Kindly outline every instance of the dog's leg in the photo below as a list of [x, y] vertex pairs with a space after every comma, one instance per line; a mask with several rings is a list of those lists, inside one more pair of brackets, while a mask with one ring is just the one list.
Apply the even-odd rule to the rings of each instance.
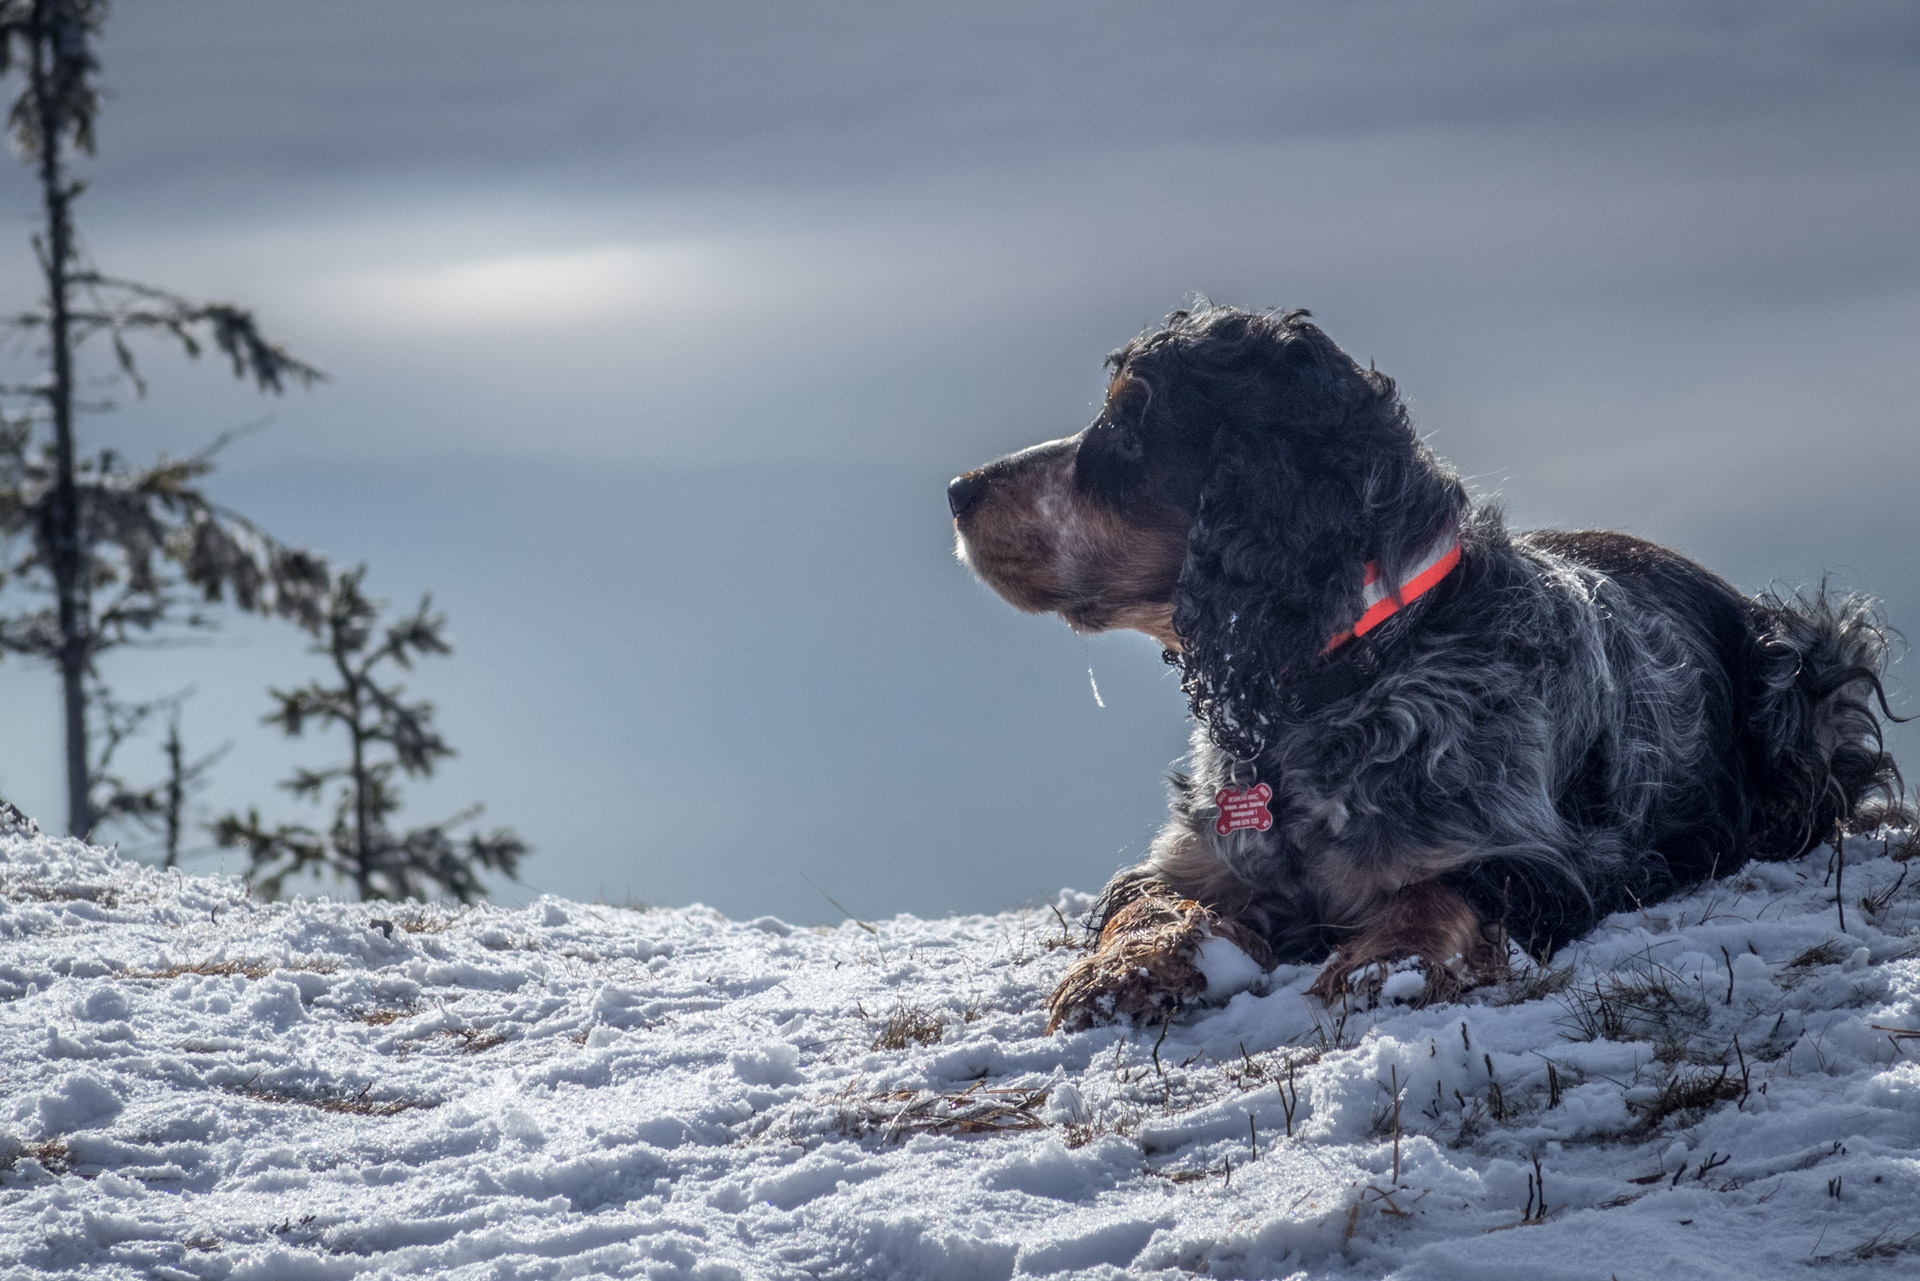
[[1179, 897], [1163, 885], [1156, 884], [1112, 913], [1103, 927], [1095, 949], [1071, 968], [1049, 1000], [1048, 1034], [1062, 1027], [1077, 1031], [1103, 1018], [1163, 1016], [1200, 997], [1208, 983], [1197, 962], [1201, 943], [1212, 938], [1224, 938], [1239, 947], [1265, 970], [1275, 964], [1269, 949], [1258, 935], [1192, 899]]
[[1330, 1006], [1351, 994], [1375, 999], [1394, 962], [1413, 960], [1424, 974], [1425, 985], [1418, 1004], [1457, 999], [1463, 991], [1492, 979], [1502, 971], [1505, 959], [1500, 948], [1488, 939], [1479, 915], [1458, 893], [1432, 880], [1405, 887], [1394, 894], [1382, 912], [1338, 951], [1308, 990]]

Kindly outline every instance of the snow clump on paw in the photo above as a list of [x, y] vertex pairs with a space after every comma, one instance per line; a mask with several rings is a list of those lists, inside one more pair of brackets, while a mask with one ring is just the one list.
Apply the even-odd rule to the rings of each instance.
[[1207, 982], [1201, 998], [1210, 1004], [1218, 1004], [1237, 994], [1248, 990], [1261, 980], [1265, 972], [1260, 965], [1233, 941], [1216, 935], [1202, 939], [1197, 946], [1193, 964]]
[[1419, 1001], [1426, 991], [1427, 979], [1423, 969], [1416, 964], [1402, 963], [1394, 966], [1380, 985], [1379, 995], [1382, 1002], [1409, 1004]]

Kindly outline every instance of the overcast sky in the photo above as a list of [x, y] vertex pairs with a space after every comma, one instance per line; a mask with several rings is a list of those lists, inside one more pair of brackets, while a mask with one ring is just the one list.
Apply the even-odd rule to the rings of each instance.
[[[1436, 448], [1523, 523], [1620, 527], [1674, 542], [1751, 588], [1835, 570], [1920, 627], [1912, 373], [1920, 314], [1920, 12], [1909, 3], [862, 5], [145, 0], [118, 6], [101, 49], [107, 98], [79, 222], [102, 268], [255, 305], [267, 325], [333, 380], [270, 405], [155, 348], [150, 398], [87, 424], [90, 440], [151, 454], [272, 414], [228, 456], [219, 492], [284, 537], [372, 567], [370, 583], [398, 601], [430, 588], [452, 617], [459, 654], [421, 675], [461, 756], [419, 801], [423, 817], [481, 798], [540, 847], [526, 874], [533, 889], [831, 918], [803, 871], [861, 915], [998, 908], [1100, 880], [1143, 847], [1163, 807], [1157, 780], [1181, 746], [1183, 700], [1144, 638], [1074, 639], [1058, 623], [1016, 617], [950, 560], [943, 481], [1001, 451], [1078, 429], [1101, 391], [1100, 356], [1188, 296], [1312, 308], [1339, 342], [1398, 378]], [[295, 814], [270, 788], [293, 757], [255, 726], [265, 684], [304, 676], [297, 639], [238, 626], [213, 650], [115, 660], [125, 695], [197, 683], [188, 733], [238, 744], [211, 799]], [[57, 821], [52, 678], [12, 662], [0, 674], [15, 729], [0, 756], [0, 791]], [[22, 170], [0, 188], [0, 289], [25, 295], [33, 191]]]

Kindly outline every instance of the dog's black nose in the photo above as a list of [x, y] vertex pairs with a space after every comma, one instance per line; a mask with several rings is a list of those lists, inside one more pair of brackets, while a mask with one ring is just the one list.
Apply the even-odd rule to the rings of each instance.
[[948, 492], [950, 508], [955, 519], [960, 519], [976, 506], [987, 490], [987, 481], [977, 473], [972, 473], [955, 478], [949, 483]]

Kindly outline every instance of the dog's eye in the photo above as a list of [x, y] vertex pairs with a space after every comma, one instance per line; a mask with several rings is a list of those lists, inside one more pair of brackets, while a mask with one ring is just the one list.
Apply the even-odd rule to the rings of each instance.
[[1100, 422], [1092, 434], [1102, 452], [1122, 461], [1129, 462], [1137, 461], [1143, 456], [1144, 448], [1139, 434], [1130, 428], [1110, 421]]
[[1122, 507], [1148, 479], [1149, 468], [1144, 460], [1146, 452], [1144, 437], [1138, 431], [1102, 418], [1094, 422], [1084, 434], [1075, 461], [1075, 485], [1082, 493], [1110, 507]]

